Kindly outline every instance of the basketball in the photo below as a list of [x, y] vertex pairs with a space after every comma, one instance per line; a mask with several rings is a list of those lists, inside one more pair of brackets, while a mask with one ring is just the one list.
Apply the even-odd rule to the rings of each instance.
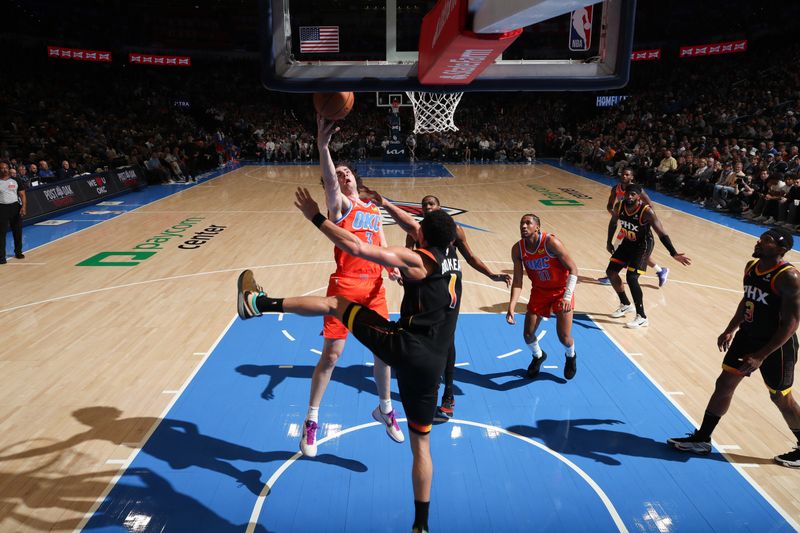
[[354, 93], [350, 92], [337, 92], [335, 93], [314, 93], [313, 98], [314, 106], [317, 112], [324, 118], [331, 120], [339, 120], [345, 118], [352, 109], [354, 102]]

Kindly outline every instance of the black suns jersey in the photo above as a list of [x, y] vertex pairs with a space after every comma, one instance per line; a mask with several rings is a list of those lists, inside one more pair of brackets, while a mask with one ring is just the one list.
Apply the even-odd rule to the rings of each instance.
[[404, 295], [401, 305], [401, 323], [412, 331], [425, 329], [431, 336], [447, 338], [448, 346], [455, 331], [461, 300], [461, 271], [460, 262], [454, 246], [451, 245], [444, 249], [435, 247], [417, 249], [417, 253], [426, 256], [437, 264], [437, 270], [421, 280], [412, 280], [404, 277]]
[[643, 222], [645, 214], [651, 207], [640, 201], [632, 210], [628, 209], [624, 201], [617, 203], [614, 208], [619, 220], [621, 228], [625, 235], [625, 239], [631, 241], [635, 244], [644, 246], [653, 240], [650, 222]]
[[770, 269], [763, 271], [759, 271], [759, 259], [749, 261], [746, 268], [743, 282], [745, 311], [744, 320], [740, 326], [740, 331], [753, 339], [764, 340], [770, 339], [778, 328], [782, 299], [776, 288], [776, 279], [787, 271], [796, 267], [787, 262], [783, 262]]

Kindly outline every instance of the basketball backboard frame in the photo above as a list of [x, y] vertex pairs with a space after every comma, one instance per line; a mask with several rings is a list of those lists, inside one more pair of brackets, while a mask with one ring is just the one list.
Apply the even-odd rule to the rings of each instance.
[[396, 35], [397, 21], [392, 15], [397, 10], [397, 0], [386, 0], [386, 44], [385, 57], [381, 60], [355, 61], [341, 60], [328, 56], [323, 60], [308, 58], [299, 59], [298, 36], [292, 33], [291, 0], [261, 0], [263, 36], [262, 40], [263, 82], [268, 89], [289, 92], [378, 91], [385, 92], [415, 91], [436, 92], [605, 90], [623, 87], [628, 81], [632, 48], [636, 0], [606, 0], [602, 2], [602, 22], [598, 56], [578, 60], [570, 59], [541, 60], [501, 59], [488, 67], [471, 84], [464, 86], [434, 86], [421, 84], [417, 78], [417, 53], [398, 50]]

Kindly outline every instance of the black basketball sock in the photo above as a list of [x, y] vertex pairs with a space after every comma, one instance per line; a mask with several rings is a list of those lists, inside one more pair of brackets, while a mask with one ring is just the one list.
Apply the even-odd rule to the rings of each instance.
[[[706, 411], [704, 415], [702, 423], [700, 427], [696, 432], [697, 436], [705, 441], [711, 441], [711, 435], [721, 418], [721, 417]], [[800, 436], [799, 439], [800, 442]]]
[[631, 272], [627, 273], [626, 280], [630, 289], [633, 300], [635, 304], [637, 314], [643, 318], [646, 318], [643, 303], [643, 292], [639, 283], [639, 275]]
[[430, 502], [421, 502], [415, 500], [414, 504], [415, 506], [415, 517], [414, 522], [412, 528], [416, 528], [420, 531], [428, 531], [428, 520], [429, 508]]
[[262, 293], [256, 298], [255, 303], [257, 309], [262, 313], [267, 312], [283, 312], [283, 298], [271, 298], [266, 295]]
[[624, 290], [617, 292], [620, 302], [623, 305], [630, 305], [630, 301], [627, 296]]

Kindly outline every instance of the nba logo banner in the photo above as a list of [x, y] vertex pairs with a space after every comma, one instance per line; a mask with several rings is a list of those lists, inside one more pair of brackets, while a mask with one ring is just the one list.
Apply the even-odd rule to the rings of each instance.
[[572, 51], [584, 52], [589, 50], [591, 46], [593, 6], [590, 5], [576, 10], [572, 12], [571, 17], [569, 44], [569, 50]]

